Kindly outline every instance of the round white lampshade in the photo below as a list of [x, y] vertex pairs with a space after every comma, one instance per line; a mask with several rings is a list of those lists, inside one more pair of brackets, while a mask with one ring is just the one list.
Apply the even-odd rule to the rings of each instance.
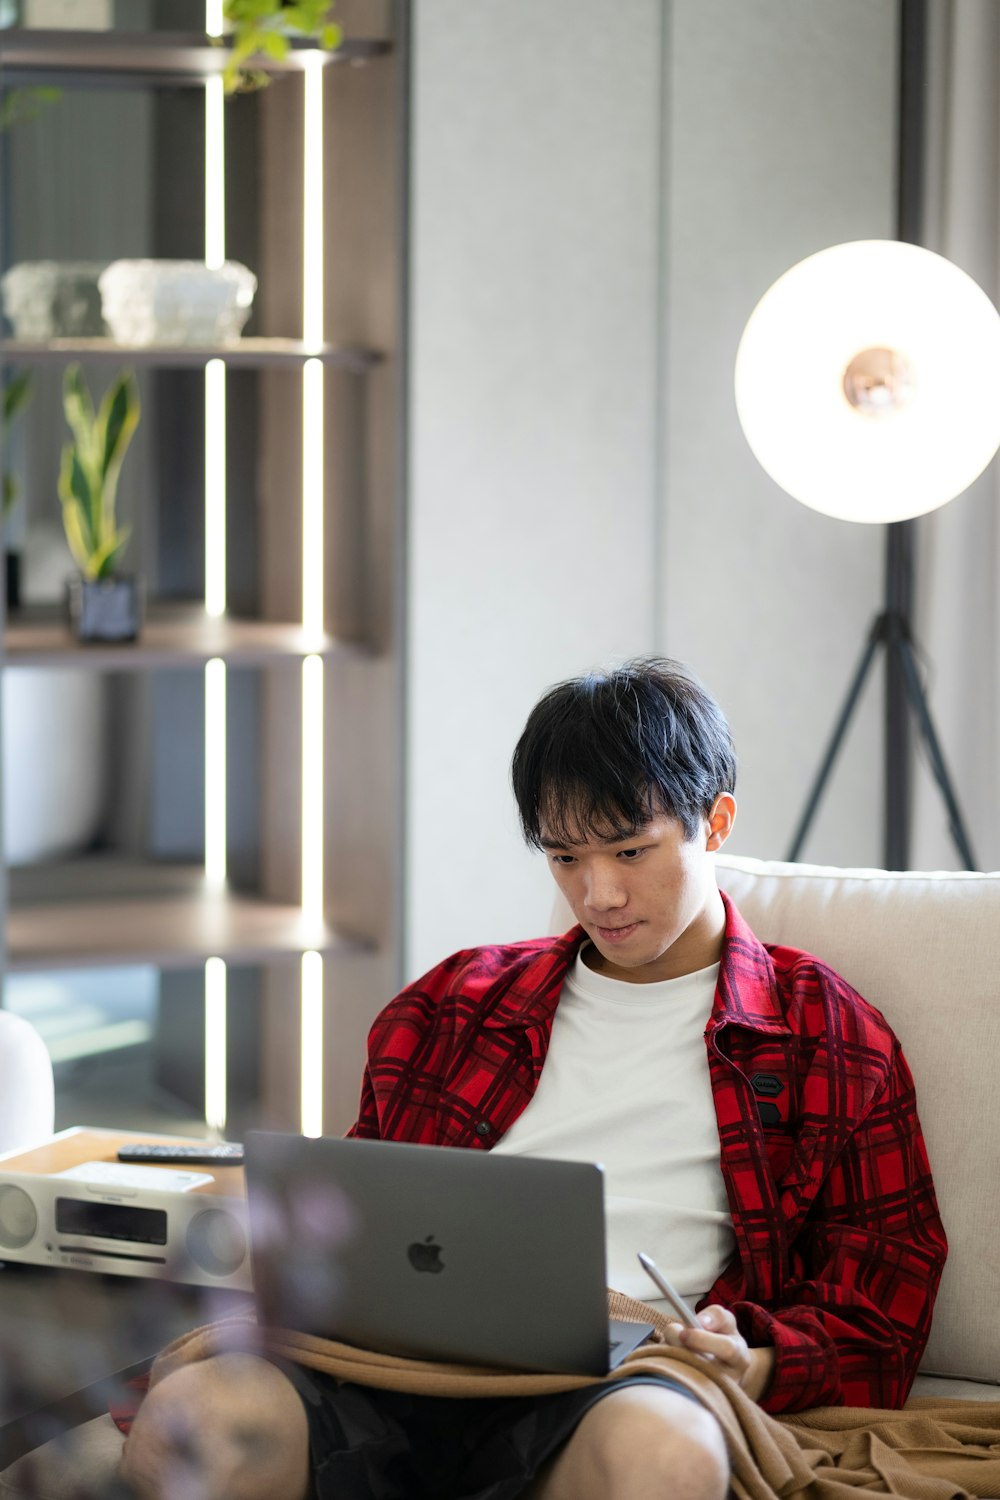
[[[735, 372], [736, 405], [747, 441], [764, 470], [795, 499], [827, 515], [859, 522], [892, 522], [923, 514], [953, 499], [978, 477], [1000, 446], [1000, 315], [982, 289], [954, 264], [925, 249], [897, 241], [858, 241], [826, 249], [793, 266], [768, 289], [749, 319], [738, 347]], [[851, 404], [844, 389], [844, 374], [851, 362], [866, 350], [888, 350], [902, 355], [911, 372], [908, 399], [895, 408], [867, 412]]]

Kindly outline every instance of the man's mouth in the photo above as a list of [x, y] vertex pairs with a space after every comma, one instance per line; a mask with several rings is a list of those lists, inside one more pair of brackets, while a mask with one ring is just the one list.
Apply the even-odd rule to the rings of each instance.
[[602, 940], [611, 943], [622, 942], [635, 931], [639, 924], [635, 922], [630, 923], [613, 927], [595, 926], [595, 930]]

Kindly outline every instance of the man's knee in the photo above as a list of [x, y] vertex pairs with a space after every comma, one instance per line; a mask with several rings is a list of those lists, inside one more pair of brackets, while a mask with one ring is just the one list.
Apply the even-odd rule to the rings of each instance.
[[233, 1353], [182, 1367], [156, 1385], [144, 1400], [123, 1450], [122, 1475], [141, 1500], [167, 1500], [182, 1494], [196, 1500], [224, 1493], [246, 1500], [274, 1500], [275, 1495], [300, 1500], [308, 1490], [308, 1430], [303, 1406], [291, 1382], [274, 1366], [254, 1356]]
[[644, 1500], [648, 1497], [670, 1494], [676, 1500], [723, 1500], [728, 1491], [729, 1467], [724, 1438], [715, 1417], [699, 1404], [675, 1392], [651, 1386], [638, 1386], [605, 1397], [583, 1420], [574, 1439], [580, 1471], [592, 1475], [594, 1492], [613, 1500]]
[[706, 1408], [689, 1401], [690, 1411], [682, 1428], [651, 1443], [650, 1459], [655, 1468], [656, 1482], [664, 1486], [664, 1492], [677, 1497], [702, 1497], [706, 1500], [723, 1500], [729, 1490], [729, 1462], [723, 1433], [717, 1421]]

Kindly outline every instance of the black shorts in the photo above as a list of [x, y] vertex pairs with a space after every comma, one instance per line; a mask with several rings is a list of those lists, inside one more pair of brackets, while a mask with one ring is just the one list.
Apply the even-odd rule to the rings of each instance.
[[298, 1389], [307, 1413], [315, 1500], [516, 1500], [533, 1480], [545, 1462], [564, 1445], [587, 1410], [612, 1391], [626, 1384], [655, 1384], [696, 1400], [681, 1384], [666, 1377], [643, 1375], [541, 1397], [445, 1398], [408, 1395], [339, 1382], [320, 1373], [282, 1366]]

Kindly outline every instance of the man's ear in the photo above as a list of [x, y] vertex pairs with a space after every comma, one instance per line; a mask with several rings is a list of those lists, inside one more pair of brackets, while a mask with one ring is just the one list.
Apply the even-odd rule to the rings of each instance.
[[714, 852], [721, 848], [728, 838], [735, 821], [737, 805], [733, 795], [724, 792], [716, 800], [709, 816], [706, 849]]

